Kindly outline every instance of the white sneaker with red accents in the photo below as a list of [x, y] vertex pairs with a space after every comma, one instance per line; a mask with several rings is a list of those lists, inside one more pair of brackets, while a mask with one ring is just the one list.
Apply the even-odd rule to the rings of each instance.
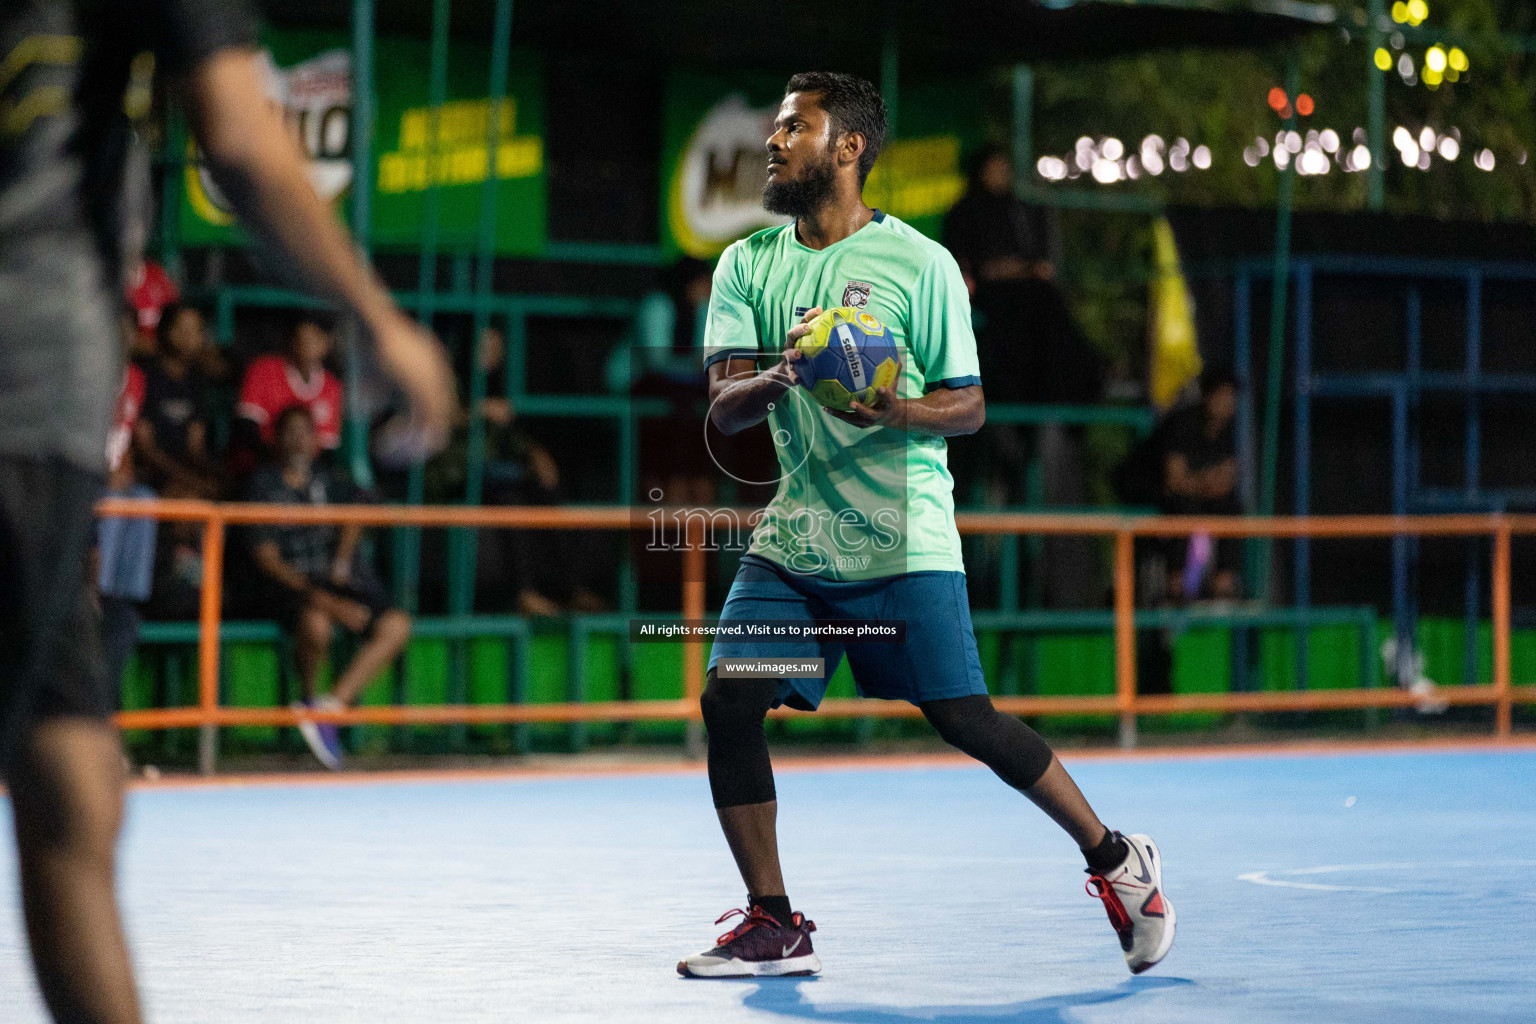
[[1146, 834], [1120, 836], [1130, 848], [1126, 860], [1118, 867], [1101, 875], [1090, 871], [1086, 890], [1104, 903], [1109, 919], [1117, 934], [1128, 966], [1133, 974], [1140, 974], [1155, 965], [1167, 955], [1175, 937], [1176, 919], [1174, 908], [1163, 891], [1161, 854], [1155, 843]]
[[746, 910], [732, 910], [718, 918], [716, 925], [737, 916], [744, 918], [742, 922], [716, 940], [716, 945], [707, 951], [686, 958], [677, 964], [677, 972], [686, 977], [731, 978], [773, 976], [805, 976], [820, 972], [821, 964], [813, 949], [810, 934], [816, 930], [815, 924], [796, 911], [785, 925], [755, 905]]

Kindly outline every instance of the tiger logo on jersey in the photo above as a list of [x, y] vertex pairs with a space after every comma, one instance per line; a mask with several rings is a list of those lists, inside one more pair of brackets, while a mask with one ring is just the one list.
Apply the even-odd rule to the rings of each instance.
[[842, 299], [842, 306], [857, 309], [863, 309], [867, 304], [871, 296], [873, 288], [871, 283], [859, 281], [847, 281]]

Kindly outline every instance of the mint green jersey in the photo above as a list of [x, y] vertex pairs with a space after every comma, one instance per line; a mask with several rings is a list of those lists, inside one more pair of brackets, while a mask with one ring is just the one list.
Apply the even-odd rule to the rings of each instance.
[[[896, 389], [907, 399], [941, 387], [955, 388], [981, 384], [967, 290], [956, 262], [946, 249], [897, 219], [876, 211], [875, 219], [850, 236], [818, 252], [797, 241], [794, 224], [762, 230], [728, 247], [714, 274], [706, 331], [706, 365], [727, 358], [754, 359], [761, 370], [780, 358], [789, 331], [811, 307], [856, 306], [878, 318], [893, 337], [903, 362]], [[953, 512], [953, 481], [947, 467], [945, 439], [879, 427], [861, 429], [824, 412], [803, 388], [790, 388], [768, 414], [779, 466], [778, 489], [753, 533], [750, 551], [796, 571], [838, 580], [864, 580], [928, 570], [965, 571]]]

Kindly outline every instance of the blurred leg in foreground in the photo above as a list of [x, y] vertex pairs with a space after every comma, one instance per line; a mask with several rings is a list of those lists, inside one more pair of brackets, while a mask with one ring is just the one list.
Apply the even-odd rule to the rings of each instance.
[[114, 896], [114, 850], [123, 812], [123, 761], [115, 729], [107, 722], [57, 717], [40, 723], [24, 738], [9, 777], [19, 855], [25, 920], [40, 989], [59, 1024], [107, 1022], [133, 1024], [141, 1020], [130, 963]]

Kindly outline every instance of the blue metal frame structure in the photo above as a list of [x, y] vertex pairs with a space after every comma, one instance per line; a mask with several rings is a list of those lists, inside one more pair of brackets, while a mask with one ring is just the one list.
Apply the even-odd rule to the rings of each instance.
[[[1468, 511], [1497, 512], [1517, 504], [1536, 504], [1536, 488], [1484, 488], [1481, 484], [1481, 395], [1492, 393], [1536, 396], [1536, 373], [1485, 373], [1482, 364], [1483, 288], [1487, 280], [1536, 281], [1536, 262], [1324, 255], [1294, 256], [1291, 273], [1295, 291], [1292, 330], [1295, 345], [1293, 513], [1306, 516], [1311, 510], [1311, 433], [1313, 401], [1320, 398], [1386, 398], [1392, 403], [1392, 513]], [[1405, 320], [1405, 367], [1398, 372], [1316, 373], [1313, 364], [1313, 289], [1318, 276], [1401, 278]], [[1246, 507], [1252, 507], [1254, 468], [1251, 292], [1254, 278], [1273, 272], [1269, 260], [1251, 259], [1238, 262], [1233, 269], [1234, 362], [1241, 395], [1237, 417], [1238, 453]], [[1464, 482], [1461, 488], [1427, 487], [1421, 480], [1421, 448], [1415, 427], [1422, 398], [1431, 394], [1461, 396], [1465, 399]], [[1422, 358], [1422, 286], [1431, 281], [1458, 281], [1465, 289], [1465, 359], [1461, 371], [1425, 371]], [[1393, 617], [1400, 669], [1412, 655], [1418, 608], [1411, 580], [1418, 556], [1417, 539], [1399, 536], [1393, 540]], [[1474, 680], [1477, 666], [1477, 631], [1482, 601], [1484, 551], [1469, 543], [1464, 594], [1465, 624], [1464, 681]], [[1302, 610], [1310, 607], [1311, 567], [1309, 539], [1297, 539], [1293, 572], [1293, 603]], [[1305, 632], [1298, 634], [1298, 688], [1306, 687]]]

